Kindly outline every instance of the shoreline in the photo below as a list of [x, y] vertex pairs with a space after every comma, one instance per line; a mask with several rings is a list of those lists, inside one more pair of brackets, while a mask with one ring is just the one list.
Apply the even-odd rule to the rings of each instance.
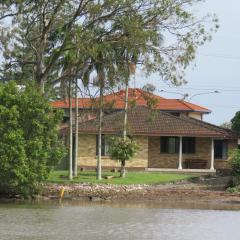
[[212, 180], [210, 179], [201, 178], [195, 181], [183, 180], [176, 182], [154, 185], [140, 184], [126, 185], [104, 184], [80, 183], [60, 184], [62, 183], [43, 183], [42, 185], [40, 194], [31, 199], [27, 200], [17, 195], [10, 198], [4, 195], [0, 196], [0, 203], [19, 203], [23, 202], [44, 203], [56, 204], [57, 203], [69, 202], [72, 204], [78, 204], [78, 202], [86, 204], [92, 204], [90, 203], [133, 205], [137, 204], [150, 205], [174, 208], [178, 206], [184, 209], [186, 204], [192, 208], [197, 208], [222, 209], [222, 207], [230, 209], [240, 210], [240, 192], [236, 192], [232, 193], [226, 190], [228, 186], [229, 178], [223, 177]]
[[60, 199], [60, 191], [64, 188], [63, 200], [86, 200], [90, 201], [127, 202], [125, 201], [134, 202], [166, 202], [171, 201], [204, 202], [220, 204], [228, 203], [240, 205], [240, 192], [232, 193], [228, 192], [225, 190], [218, 190], [209, 188], [209, 186], [186, 182], [177, 183], [158, 185], [129, 185], [83, 184], [44, 184], [42, 194], [38, 197], [48, 200], [54, 199], [52, 200]]

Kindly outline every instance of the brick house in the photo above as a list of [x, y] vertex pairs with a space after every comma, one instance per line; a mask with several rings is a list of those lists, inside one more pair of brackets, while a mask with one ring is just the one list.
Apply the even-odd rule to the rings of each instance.
[[[179, 99], [167, 99], [151, 93], [146, 92], [141, 89], [137, 88], [129, 88], [129, 92], [128, 97], [130, 107], [135, 105], [140, 106], [148, 106], [148, 100], [154, 99], [155, 103], [154, 108], [162, 111], [170, 113], [176, 116], [186, 116], [198, 119], [203, 120], [203, 116], [212, 112], [208, 109], [186, 101]], [[94, 110], [98, 108], [98, 98], [90, 99], [92, 98], [78, 98], [78, 106], [80, 113], [80, 121], [92, 119], [96, 114]], [[124, 103], [125, 91], [121, 89], [120, 91], [105, 95], [104, 97], [105, 109], [107, 113], [111, 110], [116, 111], [124, 109]], [[51, 103], [54, 108], [62, 108], [65, 112], [66, 116], [68, 116], [68, 112], [69, 104], [68, 99], [64, 100], [58, 100]], [[75, 99], [72, 99], [72, 107], [74, 112], [75, 106]]]
[[[207, 123], [196, 119], [185, 117], [179, 117], [157, 110], [152, 111], [143, 106], [138, 106], [133, 109], [129, 110], [128, 117], [128, 132], [137, 142], [140, 147], [140, 149], [132, 161], [127, 162], [126, 167], [152, 170], [161, 169], [207, 169], [210, 171], [215, 171], [215, 169], [223, 169], [228, 167], [227, 164], [229, 159], [228, 154], [230, 150], [238, 147], [238, 135], [233, 132]], [[96, 163], [97, 143], [98, 121], [94, 119], [79, 124], [79, 154], [79, 165], [83, 167], [95, 167]], [[104, 116], [103, 123], [103, 135], [104, 140], [102, 146], [102, 156], [103, 154], [102, 166], [108, 168], [118, 167], [119, 163], [111, 159], [108, 154], [109, 142], [110, 136], [122, 134], [124, 111], [119, 111]]]
[[[218, 169], [224, 169], [228, 168], [229, 152], [238, 147], [239, 134], [232, 131], [202, 121], [203, 115], [211, 112], [210, 110], [191, 103], [176, 99], [166, 99], [153, 94], [150, 97], [157, 99], [156, 103], [153, 110], [147, 107], [146, 93], [139, 89], [130, 89], [129, 96], [129, 101], [135, 101], [135, 105], [128, 110], [128, 134], [137, 141], [140, 148], [135, 157], [126, 163], [126, 167], [130, 169], [172, 171], [170, 170], [189, 171], [203, 171], [214, 172]], [[97, 159], [97, 145], [98, 121], [94, 112], [94, 107], [90, 110], [90, 106], [94, 106], [90, 99], [79, 99], [79, 110], [86, 114], [84, 118], [79, 121], [79, 167], [90, 168], [95, 168]], [[104, 116], [102, 130], [103, 134], [102, 149], [102, 167], [110, 169], [117, 168], [121, 165], [114, 160], [111, 159], [108, 152], [111, 136], [121, 134], [123, 129], [124, 105], [124, 90], [116, 93], [105, 96], [104, 101], [111, 104], [111, 111], [108, 110]], [[54, 103], [53, 106], [67, 109], [68, 103], [59, 101]]]

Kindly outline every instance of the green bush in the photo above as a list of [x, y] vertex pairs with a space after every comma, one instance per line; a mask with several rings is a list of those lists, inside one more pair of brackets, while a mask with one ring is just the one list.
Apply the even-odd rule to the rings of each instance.
[[230, 167], [231, 165], [232, 172], [234, 176], [240, 177], [240, 150], [238, 149], [234, 150], [231, 154]]
[[129, 160], [134, 157], [134, 156], [137, 151], [138, 147], [137, 143], [133, 140], [129, 138], [126, 138], [125, 140], [121, 137], [113, 137], [111, 140], [110, 153], [113, 159], [119, 160], [120, 161], [125, 160]]
[[58, 124], [62, 117], [62, 113], [53, 110], [46, 99], [40, 94], [38, 90], [33, 87], [28, 87], [24, 90], [20, 90], [14, 82], [6, 84], [0, 84], [0, 172], [0, 193], [6, 195], [19, 194], [25, 196], [32, 196], [38, 192], [41, 181], [46, 180], [51, 169], [64, 155], [64, 148], [58, 137]]
[[236, 187], [231, 187], [227, 188], [227, 191], [231, 193], [235, 193], [238, 192], [238, 188]]

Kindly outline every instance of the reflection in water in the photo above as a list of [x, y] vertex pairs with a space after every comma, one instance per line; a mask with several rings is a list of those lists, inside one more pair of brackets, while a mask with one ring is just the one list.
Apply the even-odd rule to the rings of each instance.
[[[240, 209], [239, 205], [217, 205], [186, 203], [177, 203], [172, 202], [164, 203], [139, 203], [135, 204], [129, 203], [91, 203], [90, 202], [63, 202], [61, 205], [56, 202], [44, 203], [38, 203], [0, 204], [0, 240], [38, 240], [55, 239], [64, 240], [87, 239], [116, 239], [142, 239], [193, 240], [203, 240], [240, 239], [240, 233], [239, 229], [240, 219], [240, 212], [235, 210]], [[222, 210], [211, 210], [213, 209], [224, 209]]]

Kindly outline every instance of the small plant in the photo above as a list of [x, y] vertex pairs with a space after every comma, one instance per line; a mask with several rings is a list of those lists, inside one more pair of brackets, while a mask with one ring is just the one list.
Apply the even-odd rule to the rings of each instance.
[[233, 193], [238, 192], [238, 188], [236, 187], [231, 187], [227, 188], [227, 191], [231, 193]]
[[125, 163], [127, 160], [131, 160], [134, 156], [139, 148], [135, 140], [128, 138], [124, 139], [121, 137], [114, 137], [110, 140], [112, 140], [110, 148], [110, 153], [112, 158], [117, 160], [121, 162], [121, 166], [120, 177], [124, 178], [125, 176]]

